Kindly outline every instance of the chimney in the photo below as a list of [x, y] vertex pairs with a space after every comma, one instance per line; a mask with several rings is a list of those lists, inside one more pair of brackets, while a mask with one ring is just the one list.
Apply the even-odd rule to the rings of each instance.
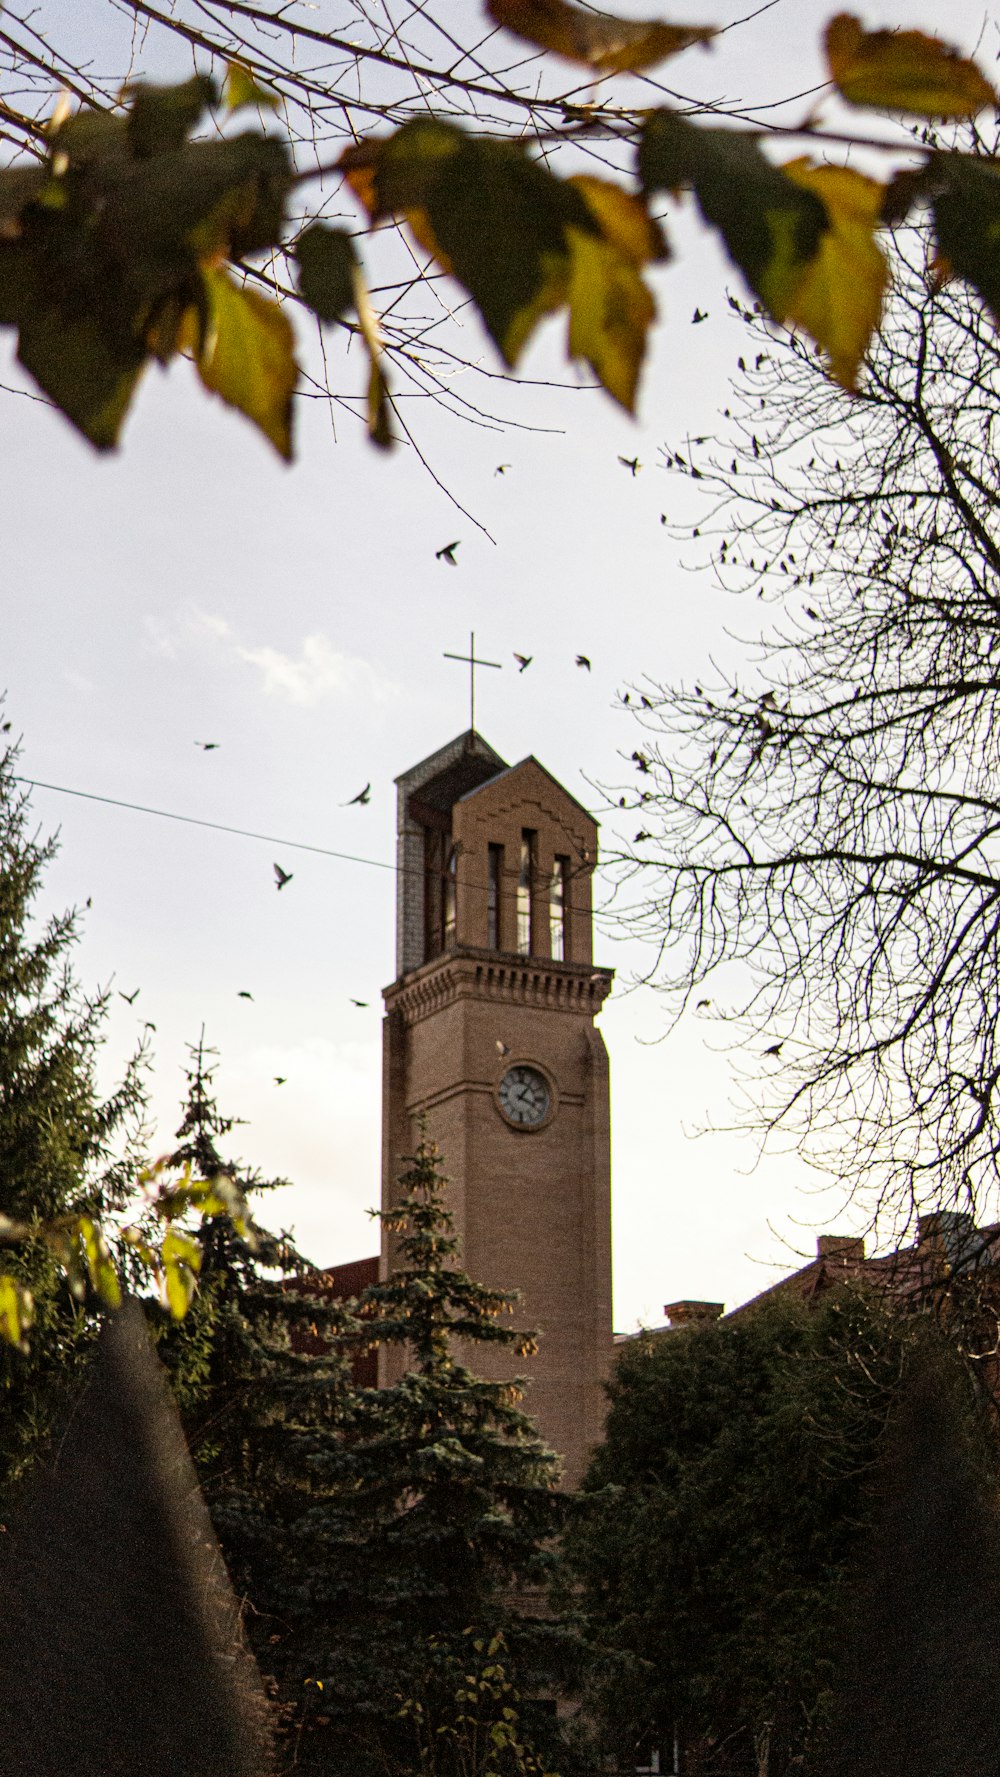
[[671, 1328], [711, 1323], [716, 1321], [723, 1315], [725, 1304], [721, 1302], [687, 1300], [664, 1305], [663, 1311]]
[[817, 1240], [817, 1259], [846, 1264], [852, 1261], [865, 1260], [865, 1237], [846, 1236], [834, 1234], [820, 1234]]

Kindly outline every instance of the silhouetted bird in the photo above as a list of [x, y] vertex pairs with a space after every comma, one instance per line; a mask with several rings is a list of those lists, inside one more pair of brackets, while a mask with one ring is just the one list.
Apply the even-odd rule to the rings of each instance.
[[459, 545], [460, 540], [456, 540], [441, 548], [435, 552], [435, 559], [440, 561], [442, 560], [453, 567], [457, 565], [454, 553]]
[[780, 1055], [783, 1046], [783, 1042], [778, 1042], [766, 1048], [763, 1052], [765, 1056], [776, 1057]]
[[703, 998], [697, 1002], [695, 1009], [697, 1012], [709, 1008], [711, 1004], [710, 998]]
[[195, 745], [205, 751], [217, 750], [221, 743], [211, 742], [201, 742], [195, 741]]
[[254, 997], [250, 991], [246, 990], [238, 990], [238, 997], [242, 998], [249, 1001], [252, 1001]]
[[494, 471], [495, 475], [503, 475], [505, 472], [511, 465], [505, 462], [504, 464], [498, 465]]
[[632, 759], [636, 764], [641, 773], [648, 773], [649, 769], [649, 762], [645, 755], [635, 750], [632, 755]]
[[654, 707], [652, 702], [648, 696], [644, 694], [641, 694], [641, 703], [644, 708], [651, 709]]
[[701, 310], [697, 305], [692, 317], [692, 324], [699, 324], [708, 318], [707, 312]]
[[131, 994], [127, 994], [119, 990], [119, 996], [130, 1005], [133, 1004], [140, 990], [136, 989]]
[[629, 469], [634, 478], [642, 465], [637, 457], [630, 459], [622, 455], [618, 455], [618, 460], [621, 465]]
[[348, 806], [359, 805], [366, 806], [370, 801], [371, 786], [368, 782], [360, 792], [348, 802], [341, 806]]
[[575, 658], [576, 667], [583, 668], [589, 672], [593, 669], [592, 668], [590, 659], [585, 654], [577, 654]]
[[274, 1082], [276, 1086], [280, 1086], [286, 1083], [286, 1077], [282, 1076], [274, 1076]]
[[513, 656], [519, 664], [519, 672], [522, 673], [533, 662], [533, 656], [527, 656], [514, 651]]
[[273, 868], [276, 880], [276, 885], [279, 892], [292, 880], [293, 873], [289, 873], [283, 870], [279, 864], [275, 861]]
[[355, 1007], [364, 1009], [369, 1006], [369, 1002], [364, 1002], [358, 999], [351, 997], [349, 1002]]
[[651, 835], [645, 830], [640, 830], [635, 836], [633, 843], [638, 844], [650, 839]]

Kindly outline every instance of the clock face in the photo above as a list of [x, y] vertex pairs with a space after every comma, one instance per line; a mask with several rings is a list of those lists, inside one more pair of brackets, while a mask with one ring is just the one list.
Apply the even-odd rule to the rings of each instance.
[[501, 1081], [498, 1091], [499, 1103], [504, 1114], [515, 1127], [533, 1128], [544, 1122], [550, 1112], [551, 1098], [549, 1086], [543, 1074], [536, 1068], [524, 1064], [509, 1069]]

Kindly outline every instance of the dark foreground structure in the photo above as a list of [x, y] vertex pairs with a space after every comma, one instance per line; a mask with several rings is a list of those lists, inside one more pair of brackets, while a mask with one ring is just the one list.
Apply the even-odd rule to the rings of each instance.
[[272, 1771], [266, 1704], [254, 1662], [243, 1644], [238, 1611], [163, 1374], [138, 1304], [131, 1303], [107, 1323], [92, 1375], [18, 1515], [0, 1541], [0, 1723], [6, 1768], [21, 1777], [265, 1777]]

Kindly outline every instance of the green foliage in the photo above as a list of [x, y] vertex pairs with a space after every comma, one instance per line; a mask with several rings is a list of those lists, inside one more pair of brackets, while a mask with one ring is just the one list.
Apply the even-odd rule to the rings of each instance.
[[817, 1305], [787, 1298], [717, 1325], [637, 1341], [624, 1349], [613, 1381], [607, 1435], [586, 1479], [582, 1513], [570, 1532], [569, 1561], [580, 1582], [598, 1658], [597, 1708], [610, 1744], [629, 1763], [654, 1746], [670, 1747], [676, 1725], [685, 1743], [700, 1743], [708, 1772], [750, 1774], [766, 1744], [772, 1777], [800, 1768], [822, 1736], [829, 1709], [849, 1562], [874, 1508], [869, 1488], [906, 1353], [926, 1331], [918, 1320], [900, 1317], [879, 1300], [842, 1288]]
[[[125, 1209], [143, 1135], [145, 1053], [141, 1049], [129, 1063], [120, 1086], [106, 1099], [97, 1091], [95, 1067], [108, 1007], [108, 993], [85, 996], [73, 977], [69, 958], [77, 937], [77, 916], [72, 912], [40, 919], [37, 906], [55, 843], [37, 839], [27, 800], [16, 783], [17, 753], [9, 747], [0, 752], [0, 1240], [5, 1246], [0, 1289], [0, 1507], [5, 1507], [10, 1487], [33, 1457], [67, 1388], [79, 1377], [96, 1329], [99, 1298], [113, 1299], [109, 1249], [100, 1227]], [[59, 1243], [72, 1247], [72, 1267], [65, 1269]]]
[[[615, 400], [632, 412], [655, 306], [644, 268], [669, 256], [665, 237], [647, 202], [651, 193], [691, 191], [772, 320], [810, 335], [837, 380], [852, 390], [880, 316], [889, 268], [876, 236], [920, 205], [928, 206], [942, 259], [994, 310], [997, 290], [992, 162], [941, 149], [924, 129], [925, 150], [859, 138], [866, 150], [906, 156], [906, 165], [884, 184], [828, 160], [832, 137], [809, 119], [796, 133], [817, 140], [821, 158], [774, 165], [760, 148], [761, 129], [705, 126], [675, 110], [563, 104], [539, 154], [498, 124], [470, 129], [434, 112], [410, 118], [388, 135], [353, 141], [337, 162], [374, 227], [390, 216], [409, 228], [413, 245], [467, 291], [505, 363], [514, 367], [543, 316], [566, 311], [568, 358], [584, 361]], [[298, 378], [292, 329], [283, 306], [253, 285], [276, 278], [247, 262], [260, 254], [298, 257], [300, 297], [322, 322], [343, 321], [352, 309], [369, 358], [368, 433], [382, 447], [391, 441], [390, 407], [379, 333], [350, 235], [289, 214], [290, 194], [313, 173], [295, 173], [286, 144], [262, 129], [227, 134], [233, 110], [274, 111], [283, 102], [241, 53], [230, 60], [222, 100], [203, 74], [173, 87], [131, 85], [118, 109], [58, 110], [30, 144], [45, 164], [0, 171], [0, 323], [18, 328], [20, 362], [98, 449], [114, 447], [140, 377], [152, 357], [166, 364], [181, 350], [194, 358], [203, 385], [249, 417], [284, 458], [291, 458], [293, 400]], [[856, 16], [838, 13], [824, 35], [830, 84], [849, 104], [921, 119], [972, 120], [998, 95], [973, 61], [921, 31], [867, 31]], [[715, 27], [621, 18], [565, 0], [488, 0], [491, 20], [535, 48], [570, 59], [602, 77], [638, 72], [715, 35]], [[591, 131], [637, 148], [637, 166], [622, 180], [558, 176], [551, 165], [553, 147]], [[206, 108], [214, 106], [213, 135], [191, 140]]]
[[427, 1644], [428, 1679], [419, 1694], [406, 1699], [399, 1711], [400, 1720], [410, 1724], [415, 1739], [420, 1777], [550, 1777], [523, 1733], [521, 1697], [507, 1676], [508, 1648], [503, 1633], [496, 1634], [488, 1641], [468, 1630], [456, 1648], [433, 1637]]
[[529, 1692], [552, 1678], [573, 1654], [565, 1626], [531, 1613], [530, 1602], [552, 1577], [563, 1501], [554, 1484], [558, 1467], [519, 1405], [516, 1383], [482, 1380], [462, 1360], [473, 1348], [486, 1345], [524, 1352], [529, 1342], [504, 1321], [514, 1298], [475, 1283], [456, 1264], [458, 1250], [435, 1146], [425, 1138], [402, 1181], [399, 1207], [386, 1216], [395, 1240], [394, 1270], [387, 1282], [370, 1287], [353, 1306], [360, 1324], [340, 1342], [346, 1350], [388, 1346], [404, 1351], [411, 1368], [384, 1388], [352, 1388], [341, 1403], [338, 1436], [303, 1440], [319, 1497], [295, 1526], [294, 1540], [309, 1586], [272, 1659], [285, 1699], [304, 1700], [306, 1740], [324, 1770], [352, 1776], [413, 1770], [412, 1730], [417, 1721], [464, 1736], [456, 1716], [455, 1660], [468, 1674], [469, 1635], [487, 1645], [502, 1632], [510, 1649], [496, 1695], [476, 1693], [493, 1726], [506, 1721], [507, 1684]]

